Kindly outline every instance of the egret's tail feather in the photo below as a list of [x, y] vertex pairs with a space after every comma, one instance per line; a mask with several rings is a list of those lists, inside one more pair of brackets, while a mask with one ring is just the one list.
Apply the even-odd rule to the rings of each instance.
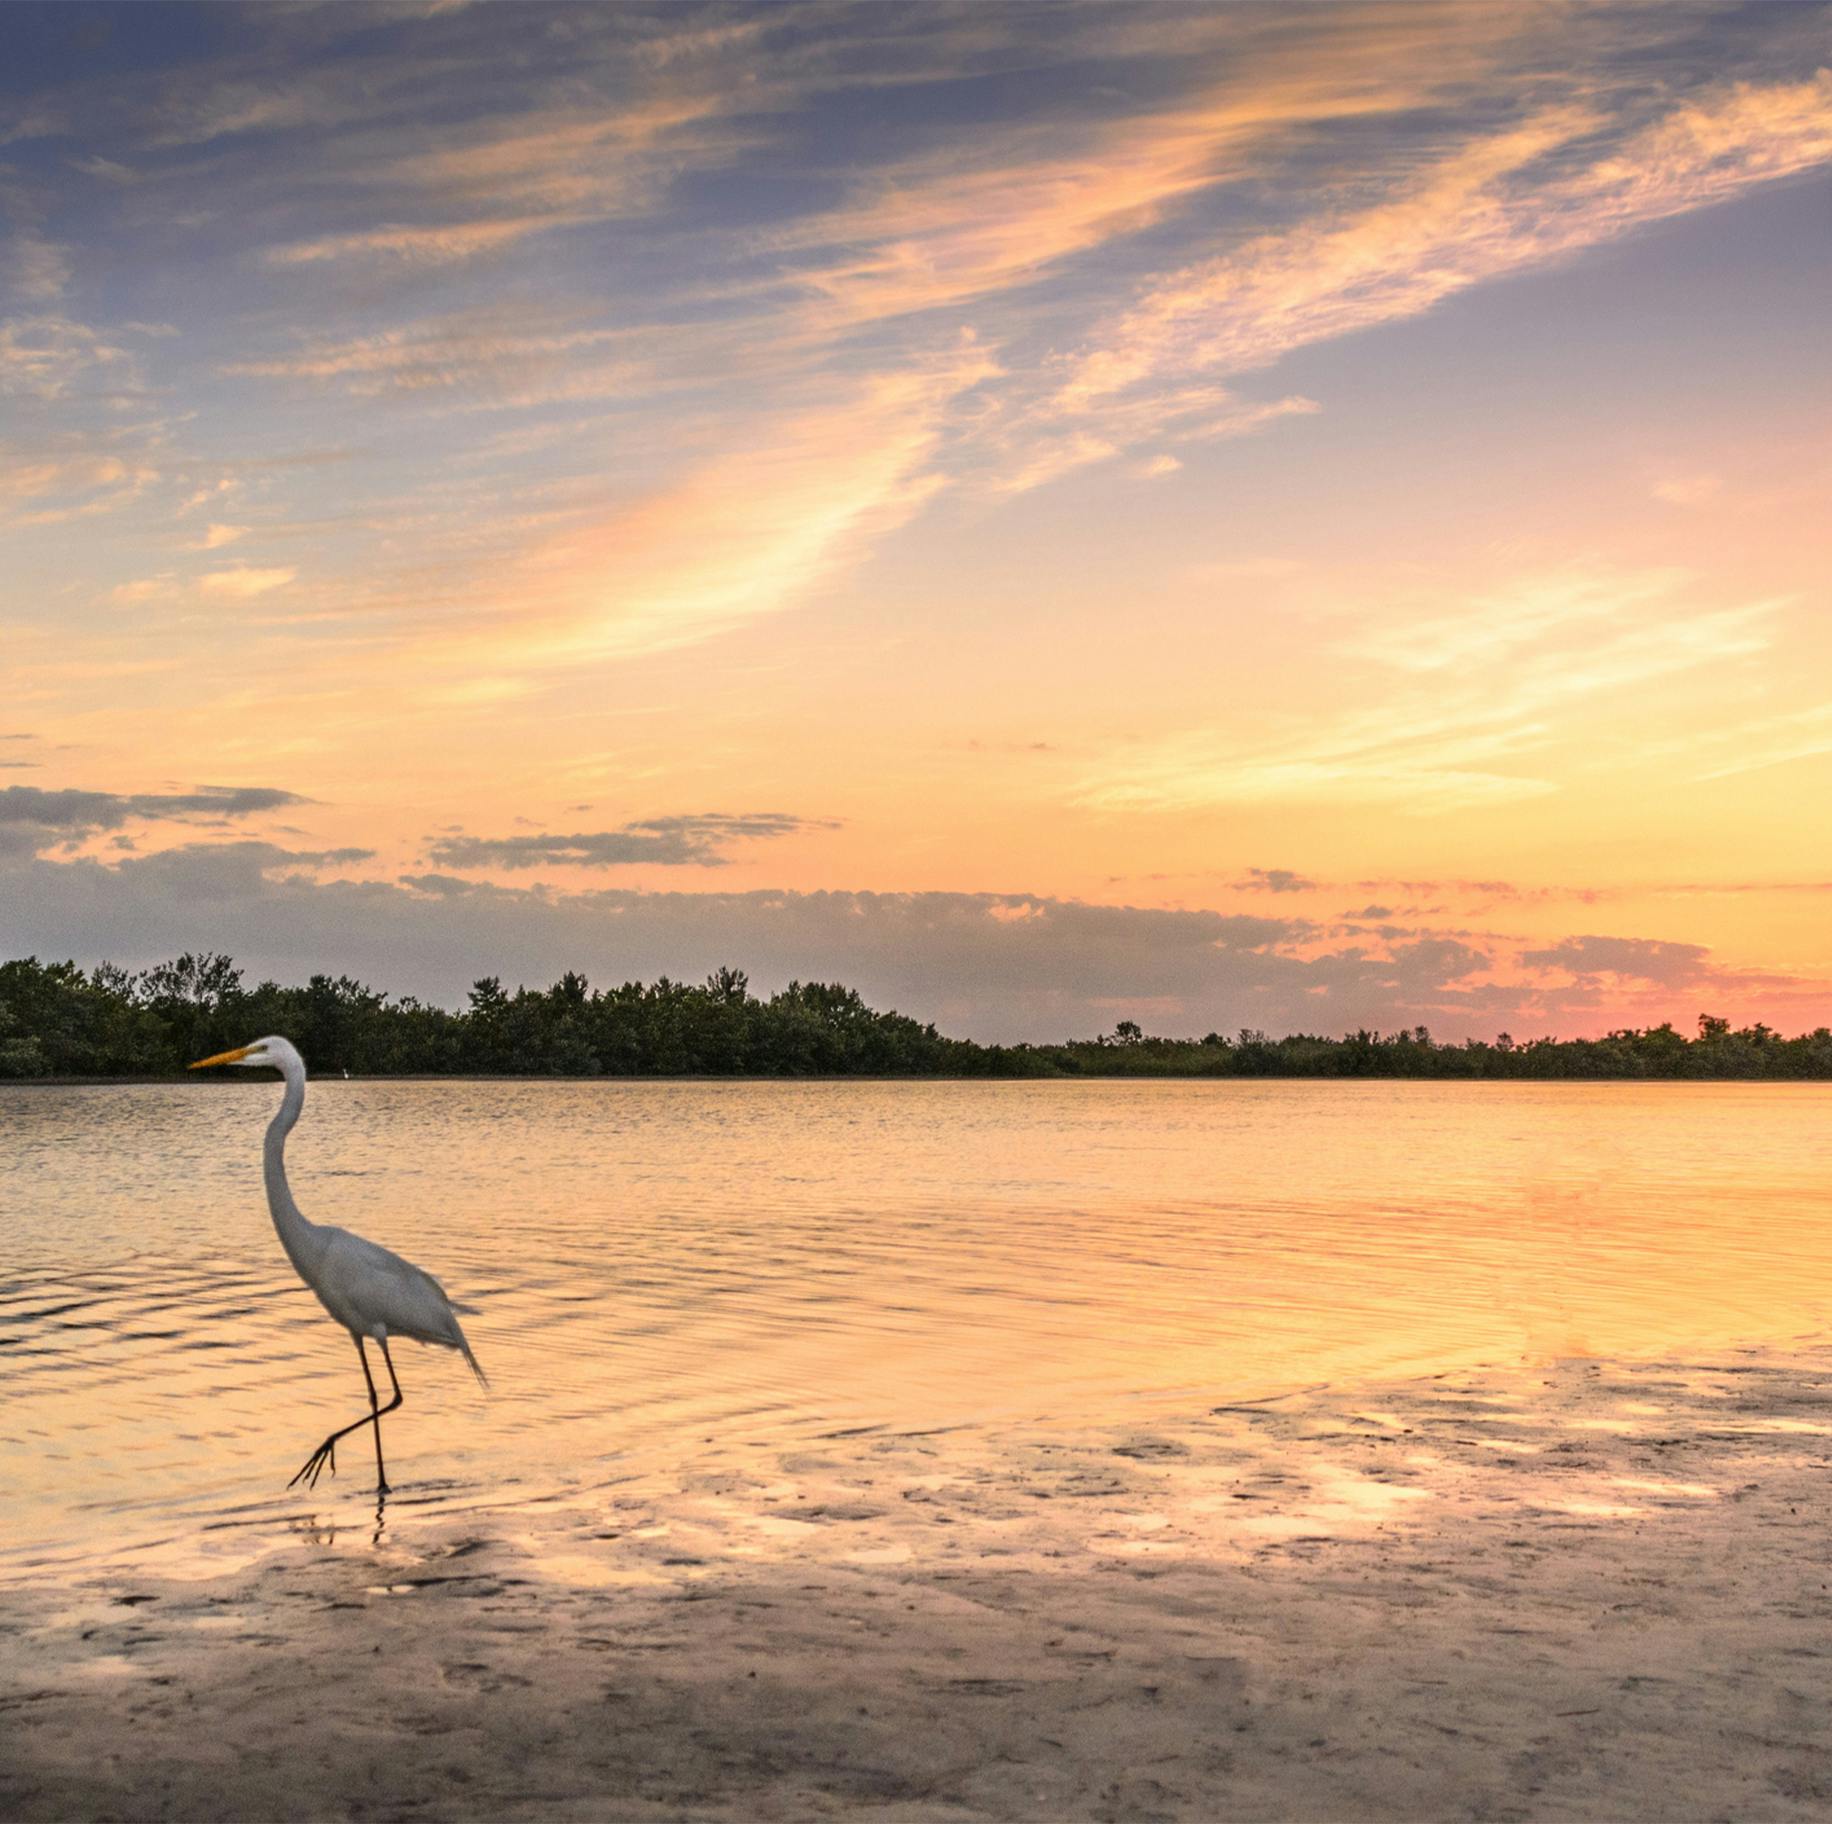
[[482, 1369], [461, 1329], [454, 1325], [457, 1335], [457, 1344], [470, 1368], [480, 1385], [487, 1390], [489, 1386], [488, 1378]]

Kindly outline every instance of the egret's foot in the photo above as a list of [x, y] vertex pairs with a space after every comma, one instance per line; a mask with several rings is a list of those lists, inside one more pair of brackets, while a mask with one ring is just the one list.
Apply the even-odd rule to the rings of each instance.
[[335, 1438], [324, 1441], [289, 1482], [288, 1487], [296, 1487], [302, 1480], [308, 1488], [315, 1488], [319, 1476], [328, 1465], [332, 1474], [336, 1475], [335, 1454]]

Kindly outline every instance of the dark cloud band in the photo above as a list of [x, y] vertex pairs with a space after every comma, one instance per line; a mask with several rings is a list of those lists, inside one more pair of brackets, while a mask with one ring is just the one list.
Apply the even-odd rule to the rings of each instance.
[[539, 984], [575, 968], [597, 980], [696, 979], [725, 963], [743, 967], [766, 993], [794, 979], [843, 980], [877, 1006], [898, 1008], [967, 1038], [1050, 1040], [1109, 1029], [1121, 1017], [1173, 1035], [1254, 1028], [1327, 1033], [1428, 1024], [1442, 1037], [1571, 1030], [1621, 994], [1596, 980], [1597, 971], [1631, 972], [1650, 995], [1684, 995], [1652, 1016], [1692, 1019], [1695, 996], [1758, 993], [1778, 1008], [1824, 985], [1723, 971], [1691, 946], [1630, 939], [1575, 939], [1523, 957], [1525, 976], [1489, 943], [1438, 934], [1347, 941], [1306, 919], [1099, 905], [1032, 895], [952, 892], [643, 892], [611, 887], [570, 893], [485, 883], [438, 871], [396, 880], [321, 880], [312, 870], [350, 857], [253, 841], [188, 845], [106, 864], [91, 859], [0, 862], [4, 951], [141, 965], [188, 948], [227, 950], [253, 975], [300, 981], [315, 970], [353, 974], [387, 990], [455, 1006], [478, 976]]
[[168, 820], [209, 823], [224, 822], [311, 802], [297, 794], [274, 788], [201, 786], [189, 792], [168, 794], [124, 794], [76, 789], [48, 789], [18, 785], [0, 790], [0, 854], [36, 853], [55, 844], [118, 828], [133, 820]]
[[552, 865], [592, 867], [640, 864], [722, 866], [729, 860], [726, 851], [735, 842], [776, 838], [837, 827], [836, 822], [777, 813], [707, 813], [640, 820], [609, 831], [567, 834], [548, 833], [502, 837], [442, 836], [429, 845], [429, 858], [436, 866], [460, 870], [491, 868], [521, 869]]

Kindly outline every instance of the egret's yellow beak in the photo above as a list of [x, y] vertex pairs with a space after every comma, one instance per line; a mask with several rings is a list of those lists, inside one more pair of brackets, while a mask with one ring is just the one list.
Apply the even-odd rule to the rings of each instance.
[[246, 1057], [253, 1048], [249, 1046], [243, 1046], [195, 1062], [186, 1067], [193, 1070], [223, 1064], [234, 1063]]

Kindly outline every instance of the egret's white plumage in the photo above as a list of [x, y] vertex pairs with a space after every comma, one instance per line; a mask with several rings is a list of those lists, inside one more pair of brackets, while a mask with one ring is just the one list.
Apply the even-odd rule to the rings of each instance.
[[[432, 1276], [388, 1249], [343, 1229], [308, 1222], [293, 1199], [285, 1172], [284, 1144], [303, 1107], [306, 1079], [304, 1061], [290, 1041], [274, 1035], [195, 1063], [193, 1069], [222, 1064], [271, 1067], [279, 1070], [286, 1086], [281, 1105], [264, 1137], [264, 1174], [269, 1207], [278, 1236], [293, 1266], [330, 1315], [350, 1332], [357, 1346], [370, 1396], [371, 1415], [330, 1435], [294, 1478], [313, 1484], [327, 1464], [335, 1474], [335, 1442], [366, 1424], [374, 1427], [379, 1487], [387, 1489], [378, 1420], [404, 1400], [388, 1349], [390, 1335], [460, 1351], [480, 1382], [487, 1383], [460, 1325], [458, 1314], [472, 1308], [455, 1304]], [[364, 1345], [371, 1339], [381, 1346], [395, 1396], [386, 1408], [379, 1404]]]

